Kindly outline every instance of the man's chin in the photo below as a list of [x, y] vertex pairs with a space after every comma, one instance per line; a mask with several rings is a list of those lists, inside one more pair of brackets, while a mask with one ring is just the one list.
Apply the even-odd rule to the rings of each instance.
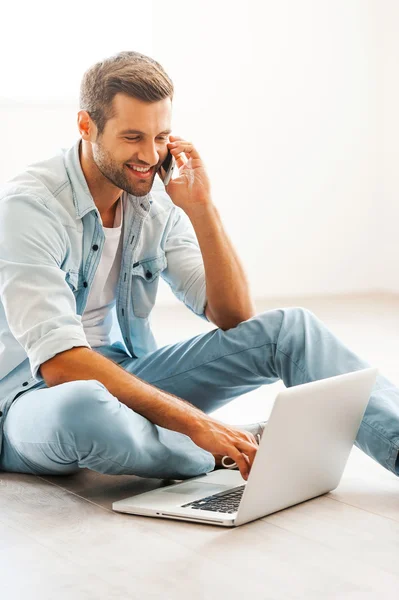
[[154, 182], [156, 176], [158, 171], [154, 171], [154, 172], [149, 181], [144, 180], [140, 181], [133, 187], [130, 182], [126, 186], [124, 189], [130, 194], [138, 197], [142, 197], [147, 195], [151, 190], [153, 186]]

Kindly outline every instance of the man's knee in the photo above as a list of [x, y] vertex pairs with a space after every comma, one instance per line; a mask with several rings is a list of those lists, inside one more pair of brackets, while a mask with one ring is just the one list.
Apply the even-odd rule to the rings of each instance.
[[307, 308], [298, 306], [267, 310], [256, 315], [251, 318], [262, 322], [262, 324], [269, 324], [276, 321], [281, 325], [288, 323], [291, 325], [301, 325], [318, 320], [315, 314]]
[[87, 422], [92, 423], [97, 423], [108, 416], [110, 408], [110, 404], [114, 404], [116, 400], [103, 384], [96, 380], [76, 380], [62, 384], [63, 389], [59, 399], [57, 415], [63, 426], [67, 428], [72, 425], [75, 427], [80, 424], [86, 426]]

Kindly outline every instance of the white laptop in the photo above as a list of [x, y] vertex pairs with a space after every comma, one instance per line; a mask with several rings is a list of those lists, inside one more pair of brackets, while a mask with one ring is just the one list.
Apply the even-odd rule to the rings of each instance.
[[242, 478], [239, 470], [221, 468], [200, 476], [162, 487], [112, 503], [113, 510], [131, 514], [173, 519], [231, 527], [235, 527], [329, 492], [338, 486], [348, 459], [370, 397], [378, 371], [375, 367], [353, 372], [287, 388], [277, 395], [268, 421], [266, 425], [247, 481]]

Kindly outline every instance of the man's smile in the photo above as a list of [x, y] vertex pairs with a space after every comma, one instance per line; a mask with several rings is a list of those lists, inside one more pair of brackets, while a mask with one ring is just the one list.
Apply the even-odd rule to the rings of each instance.
[[127, 164], [126, 166], [127, 168], [136, 178], [141, 179], [146, 179], [150, 178], [154, 171], [154, 167], [147, 168], [147, 170], [144, 169], [146, 168], [131, 165]]

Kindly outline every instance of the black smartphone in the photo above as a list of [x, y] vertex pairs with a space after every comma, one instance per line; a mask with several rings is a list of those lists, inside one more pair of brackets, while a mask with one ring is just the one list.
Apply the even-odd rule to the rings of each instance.
[[168, 153], [166, 158], [159, 169], [159, 174], [165, 186], [167, 186], [172, 176], [175, 166], [176, 162], [174, 157], [168, 148]]

